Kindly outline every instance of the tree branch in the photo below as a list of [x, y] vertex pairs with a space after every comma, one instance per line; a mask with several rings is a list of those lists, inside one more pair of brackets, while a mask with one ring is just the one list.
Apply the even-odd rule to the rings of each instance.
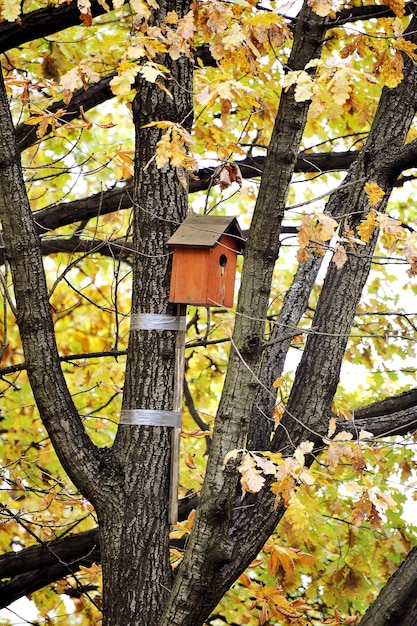
[[0, 216], [3, 225], [4, 245], [6, 257], [10, 265], [14, 285], [18, 323], [27, 366], [28, 376], [41, 416], [62, 464], [71, 479], [79, 485], [83, 485], [86, 497], [95, 496], [90, 486], [100, 480], [100, 454], [87, 435], [73, 402], [60, 367], [38, 235], [36, 234], [29, 203], [25, 188], [4, 81], [0, 76], [0, 191], [2, 198], [0, 205]]
[[[81, 566], [89, 567], [94, 563], [101, 563], [98, 528], [89, 530], [39, 545], [32, 546], [17, 552], [9, 552], [0, 556], [0, 579], [11, 578], [0, 584], [0, 609], [5, 608], [14, 601], [66, 576], [77, 572]], [[195, 494], [190, 494], [179, 500], [178, 521], [185, 521], [196, 506], [199, 497]]]
[[45, 238], [41, 239], [41, 251], [43, 255], [59, 252], [66, 252], [71, 254], [82, 253], [96, 253], [126, 262], [130, 264], [132, 261], [132, 256], [134, 252], [132, 244], [124, 239], [118, 240], [108, 240], [108, 241], [96, 239], [87, 240], [75, 237], [69, 238]]
[[[58, 5], [52, 4], [45, 8], [39, 9], [26, 14], [22, 14], [16, 22], [3, 22], [0, 26], [0, 53], [3, 53], [10, 49], [17, 47], [34, 39], [42, 38], [73, 26], [80, 25], [80, 12], [77, 1], [73, 0], [72, 2]], [[91, 13], [94, 18], [105, 13], [104, 4], [96, 0], [91, 0]], [[109, 5], [112, 9], [112, 2], [109, 0]]]
[[[81, 88], [75, 92], [69, 104], [66, 104], [61, 100], [52, 103], [47, 107], [46, 111], [50, 113], [55, 113], [61, 109], [67, 112], [60, 114], [60, 119], [66, 123], [80, 117], [80, 109], [82, 108], [85, 112], [114, 97], [109, 84], [111, 80], [116, 74], [116, 71], [105, 76], [99, 81], [95, 83], [91, 83], [87, 88]], [[40, 141], [36, 134], [40, 124], [34, 125], [29, 125], [22, 123], [16, 127], [15, 132], [17, 147], [21, 151]], [[50, 133], [50, 127], [48, 127], [47, 133]]]

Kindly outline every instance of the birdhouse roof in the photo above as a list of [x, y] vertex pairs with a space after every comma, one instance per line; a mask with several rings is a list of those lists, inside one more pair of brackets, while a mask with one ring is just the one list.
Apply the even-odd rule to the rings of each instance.
[[168, 241], [168, 245], [173, 247], [178, 246], [213, 247], [219, 243], [222, 237], [227, 234], [235, 239], [238, 252], [241, 253], [245, 246], [245, 240], [236, 218], [228, 216], [194, 215], [189, 215]]

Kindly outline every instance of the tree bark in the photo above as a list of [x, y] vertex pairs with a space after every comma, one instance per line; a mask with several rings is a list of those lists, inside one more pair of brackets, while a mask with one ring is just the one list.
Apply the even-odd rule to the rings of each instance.
[[[278, 113], [264, 169], [245, 254], [232, 349], [221, 402], [217, 413], [202, 495], [185, 556], [176, 577], [168, 605], [161, 620], [161, 626], [196, 626], [204, 621], [226, 589], [219, 581], [219, 572], [225, 563], [231, 562], [236, 577], [240, 571], [233, 566], [242, 550], [247, 558], [252, 558], [253, 553], [246, 552], [246, 545], [235, 541], [228, 535], [228, 527], [232, 517], [232, 504], [238, 482], [235, 470], [223, 470], [223, 459], [228, 451], [243, 446], [247, 432], [250, 411], [255, 389], [252, 371], [256, 370], [262, 349], [263, 321], [267, 312], [272, 274], [279, 249], [279, 233], [289, 186], [306, 120], [309, 103], [294, 102], [293, 89], [282, 94]], [[305, 3], [298, 17], [293, 48], [287, 65], [292, 69], [300, 69], [320, 52], [324, 20], [313, 13]]]
[[97, 491], [91, 485], [100, 482], [100, 453], [86, 434], [69, 392], [60, 366], [41, 255], [39, 238], [36, 233], [24, 184], [20, 161], [20, 155], [16, 147], [13, 126], [2, 75], [0, 81], [0, 193], [2, 200], [0, 204], [0, 217], [3, 227], [5, 255], [10, 265], [14, 286], [18, 324], [24, 352], [28, 376], [38, 408], [58, 456], [66, 472], [87, 498], [93, 502], [97, 501]]
[[[169, 526], [167, 514], [171, 447], [171, 428], [159, 426], [141, 426], [121, 424], [110, 453], [110, 459], [122, 469], [117, 484], [117, 500], [114, 506], [97, 507], [103, 572], [104, 617], [102, 626], [147, 626], [158, 623], [162, 608], [166, 603], [171, 589], [171, 569], [169, 555]], [[192, 121], [192, 63], [185, 56], [173, 62], [168, 56], [162, 61], [171, 72], [167, 84], [172, 97], [156, 85], [143, 80], [139, 81], [133, 105], [133, 117], [135, 128], [135, 175], [133, 185], [133, 261], [132, 314], [176, 314], [176, 308], [168, 302], [171, 258], [166, 242], [185, 218], [188, 208], [187, 190], [182, 187], [176, 169], [170, 165], [158, 170], [155, 161], [156, 144], [161, 137], [161, 129], [146, 124], [167, 120], [190, 128]], [[173, 410], [173, 380], [176, 331], [146, 330], [130, 331], [122, 410]], [[158, 24], [173, 9], [180, 18], [189, 11], [189, 0], [161, 2], [152, 19]]]

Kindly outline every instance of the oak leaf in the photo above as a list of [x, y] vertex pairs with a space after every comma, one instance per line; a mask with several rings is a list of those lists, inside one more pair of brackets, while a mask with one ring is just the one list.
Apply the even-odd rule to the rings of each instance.
[[382, 0], [382, 4], [386, 5], [386, 6], [390, 7], [394, 14], [398, 17], [403, 17], [405, 13], [405, 4], [404, 0]]
[[401, 221], [391, 217], [385, 214], [377, 212], [377, 219], [382, 231], [384, 233], [396, 236], [398, 238], [406, 238], [404, 227], [403, 229]]
[[21, 2], [18, 0], [4, 0], [1, 4], [1, 14], [3, 18], [7, 21], [12, 22], [16, 20], [21, 13]]
[[63, 91], [63, 100], [65, 104], [69, 103], [75, 90], [77, 89], [80, 83], [80, 72], [78, 67], [74, 67], [69, 71], [61, 77], [60, 86]]
[[353, 87], [350, 78], [349, 70], [344, 68], [342, 69], [337, 69], [334, 73], [332, 77], [328, 82], [327, 87], [332, 95], [334, 100], [337, 105], [342, 106], [349, 100]]
[[308, 0], [308, 4], [316, 14], [322, 17], [330, 16], [333, 20], [336, 16], [331, 0]]
[[407, 262], [411, 265], [407, 271], [407, 274], [411, 277], [417, 275], [417, 239], [411, 235], [404, 244], [404, 251]]
[[214, 170], [213, 177], [213, 184], [219, 184], [221, 189], [222, 190], [226, 189], [231, 186], [234, 181], [241, 187], [243, 181], [241, 172], [239, 166], [235, 163], [229, 162], [219, 166]]
[[260, 491], [264, 485], [265, 479], [262, 475], [260, 470], [256, 467], [256, 462], [250, 454], [245, 454], [241, 463], [238, 468], [239, 472], [242, 474], [241, 481], [240, 479], [243, 494], [248, 493], [256, 493]]
[[394, 41], [393, 46], [394, 48], [403, 52], [415, 63], [417, 60], [416, 48], [417, 48], [416, 44], [410, 41], [405, 40], [403, 37]]

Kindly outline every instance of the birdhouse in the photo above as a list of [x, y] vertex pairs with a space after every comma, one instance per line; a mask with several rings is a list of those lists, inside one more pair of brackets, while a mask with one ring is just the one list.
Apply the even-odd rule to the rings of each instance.
[[232, 307], [233, 303], [234, 287], [237, 257], [244, 249], [245, 241], [236, 218], [224, 216], [213, 216], [189, 215], [167, 243], [173, 250], [173, 260], [170, 293], [170, 302], [206, 306], [219, 306]]

